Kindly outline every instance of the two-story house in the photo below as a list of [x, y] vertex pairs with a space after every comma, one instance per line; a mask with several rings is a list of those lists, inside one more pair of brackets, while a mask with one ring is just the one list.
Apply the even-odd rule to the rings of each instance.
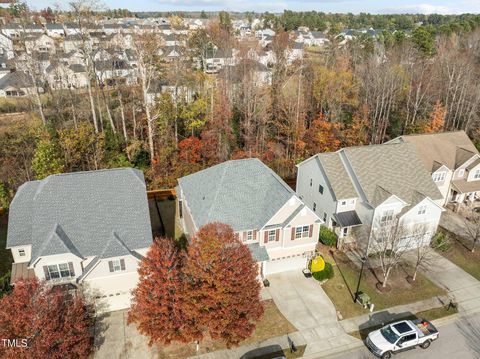
[[405, 142], [413, 144], [426, 169], [431, 175], [433, 180], [442, 194], [443, 198], [443, 206], [450, 202], [461, 203], [465, 201], [472, 202], [480, 196], [480, 156], [478, 151], [468, 136], [464, 131], [455, 131], [442, 133], [401, 136], [387, 143], [403, 143]]
[[302, 202], [291, 188], [277, 175], [258, 159], [253, 159], [231, 160], [179, 179], [178, 191], [180, 214], [185, 233], [189, 236], [194, 235], [202, 225], [213, 222], [220, 222], [230, 225], [244, 243], [248, 246], [259, 266], [261, 278], [274, 273], [305, 268], [309, 259], [314, 253], [318, 238], [321, 219]]
[[442, 196], [424, 167], [411, 144], [393, 144], [387, 145], [364, 146], [345, 148], [336, 152], [318, 154], [297, 165], [297, 191], [301, 200], [323, 219], [327, 227], [334, 230], [339, 239], [339, 248], [350, 244], [367, 250], [373, 233], [377, 228], [398, 218], [398, 224], [409, 227], [413, 233], [413, 227], [423, 226], [424, 240], [413, 243], [407, 233], [403, 241], [410, 246], [427, 244], [435, 232], [443, 209], [441, 205]]
[[134, 169], [128, 168], [52, 175], [42, 180], [25, 182], [18, 190], [10, 206], [7, 240], [7, 248], [11, 250], [14, 262], [12, 266], [12, 283], [25, 278], [36, 277], [53, 285], [66, 284], [84, 288], [91, 300], [98, 304], [98, 310], [109, 311], [122, 309], [130, 307], [131, 291], [138, 282], [137, 266], [140, 260], [146, 253], [152, 242], [152, 236], [146, 190], [143, 173]]

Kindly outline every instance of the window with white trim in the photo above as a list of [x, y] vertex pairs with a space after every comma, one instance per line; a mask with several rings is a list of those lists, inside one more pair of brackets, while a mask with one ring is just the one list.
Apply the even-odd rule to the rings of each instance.
[[18, 252], [19, 256], [25, 256], [26, 254], [24, 249], [19, 249]]
[[480, 179], [480, 169], [477, 169], [474, 174], [474, 179]]
[[120, 259], [114, 259], [113, 261], [112, 259], [113, 268], [113, 272], [119, 271], [123, 270], [121, 268], [121, 264]]
[[344, 206], [348, 203], [346, 201], [341, 201], [341, 206]]
[[421, 215], [426, 213], [426, 210], [427, 206], [425, 205], [421, 205], [423, 206], [419, 206], [418, 213], [418, 215]]
[[51, 279], [64, 278], [73, 276], [73, 275], [70, 271], [68, 263], [60, 263], [62, 264], [58, 264], [48, 265], [47, 267], [50, 278]]
[[319, 185], [319, 193], [322, 194], [323, 194], [323, 186], [321, 185]]
[[437, 172], [432, 175], [434, 183], [435, 182], [441, 182], [445, 180], [446, 176], [446, 172]]
[[271, 242], [276, 240], [276, 230], [272, 230], [268, 231], [268, 241]]
[[252, 241], [253, 239], [253, 231], [247, 231], [246, 240], [248, 241]]
[[295, 228], [295, 239], [305, 238], [309, 237], [309, 226], [300, 226]]
[[312, 187], [313, 183], [313, 179], [310, 179], [310, 187]]
[[380, 222], [381, 221], [383, 223], [389, 222], [389, 221], [393, 220], [393, 214], [394, 212], [392, 208], [391, 210], [387, 210], [383, 211]]
[[464, 169], [460, 169], [458, 173], [459, 178], [460, 177], [463, 177], [464, 175]]
[[314, 201], [313, 206], [313, 211], [316, 211], [316, 204]]

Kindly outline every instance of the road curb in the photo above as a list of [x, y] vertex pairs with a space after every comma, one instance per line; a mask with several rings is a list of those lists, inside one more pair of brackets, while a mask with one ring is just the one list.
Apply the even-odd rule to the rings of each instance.
[[432, 323], [437, 327], [445, 326], [446, 325], [450, 324], [456, 320], [461, 316], [461, 313], [456, 313], [451, 315], [437, 319], [433, 320]]

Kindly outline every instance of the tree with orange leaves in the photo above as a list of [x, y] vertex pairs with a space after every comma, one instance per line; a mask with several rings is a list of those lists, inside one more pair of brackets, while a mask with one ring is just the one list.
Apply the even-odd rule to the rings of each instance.
[[341, 147], [341, 142], [339, 139], [339, 132], [342, 126], [338, 123], [330, 122], [325, 120], [323, 115], [320, 115], [317, 119], [313, 120], [310, 128], [306, 131], [305, 136], [306, 149], [310, 155], [325, 152], [332, 152], [337, 150]]
[[197, 319], [200, 326], [204, 327], [213, 339], [219, 339], [225, 342], [228, 347], [236, 345], [250, 336], [255, 328], [255, 322], [259, 320], [263, 314], [263, 307], [260, 301], [260, 284], [257, 279], [258, 268], [248, 247], [241, 242], [230, 226], [220, 223], [213, 223], [202, 226], [192, 239], [188, 249], [188, 260], [184, 269], [184, 273], [190, 284], [188, 300], [189, 314]]
[[425, 125], [424, 130], [425, 133], [432, 133], [441, 132], [443, 129], [447, 112], [445, 108], [438, 99], [437, 100], [432, 111], [429, 116], [429, 122]]
[[139, 283], [133, 293], [133, 302], [128, 317], [128, 323], [135, 323], [139, 331], [150, 338], [149, 345], [160, 343], [167, 345], [174, 341], [189, 342], [203, 337], [201, 331], [196, 324], [195, 316], [187, 316], [185, 297], [188, 295], [186, 285], [182, 273], [185, 257], [184, 253], [180, 252], [171, 239], [163, 238], [156, 238], [146, 256], [141, 262], [138, 270], [140, 278]]

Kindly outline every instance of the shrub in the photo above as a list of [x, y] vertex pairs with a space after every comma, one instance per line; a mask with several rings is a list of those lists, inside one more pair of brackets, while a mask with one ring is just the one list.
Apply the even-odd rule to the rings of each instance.
[[331, 263], [325, 262], [325, 266], [324, 270], [318, 272], [314, 272], [312, 275], [316, 280], [321, 281], [333, 278], [334, 274], [333, 267]]
[[451, 248], [451, 243], [450, 239], [448, 235], [442, 232], [437, 232], [439, 233], [436, 233], [432, 240], [431, 245], [433, 248], [441, 252], [444, 252]]
[[337, 242], [337, 237], [335, 233], [331, 230], [324, 226], [320, 226], [320, 232], [319, 239], [324, 245], [332, 247], [335, 247]]

